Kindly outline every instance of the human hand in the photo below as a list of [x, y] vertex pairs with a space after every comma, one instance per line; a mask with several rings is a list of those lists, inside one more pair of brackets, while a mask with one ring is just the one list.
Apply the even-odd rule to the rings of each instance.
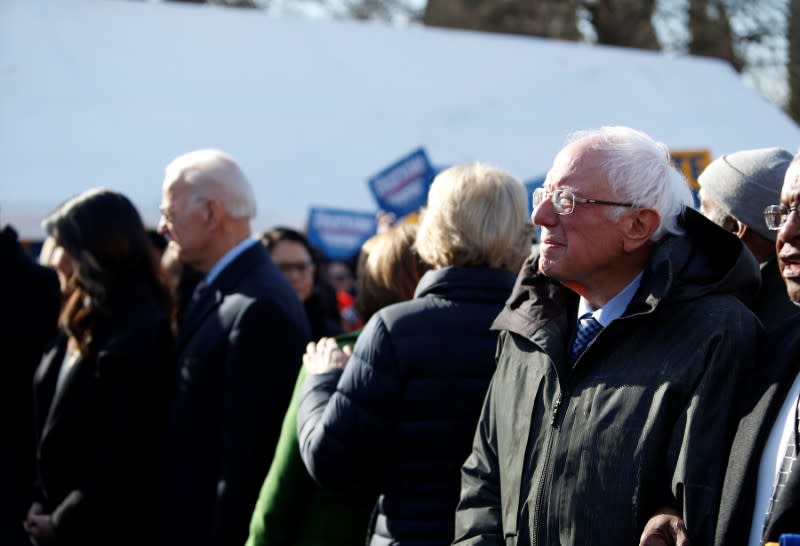
[[640, 538], [640, 542], [639, 546], [690, 546], [688, 535], [683, 519], [672, 507], [663, 507], [648, 521]]
[[352, 353], [351, 347], [347, 346], [342, 350], [333, 338], [322, 338], [316, 343], [312, 342], [307, 345], [306, 353], [303, 356], [303, 363], [306, 369], [309, 374], [321, 374], [333, 369], [344, 369], [346, 366]]
[[55, 536], [55, 532], [50, 514], [44, 514], [44, 507], [39, 503], [33, 503], [28, 512], [27, 519], [23, 522], [23, 526], [28, 535], [30, 542], [35, 546], [40, 546], [48, 544], [52, 542]]

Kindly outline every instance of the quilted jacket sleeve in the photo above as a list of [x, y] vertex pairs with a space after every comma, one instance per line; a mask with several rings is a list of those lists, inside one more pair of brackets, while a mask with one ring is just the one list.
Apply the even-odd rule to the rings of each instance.
[[391, 336], [379, 314], [375, 314], [370, 320], [359, 337], [347, 367], [343, 372], [335, 371], [308, 376], [301, 389], [297, 422], [301, 456], [310, 474], [323, 487], [340, 489], [375, 479], [383, 460], [388, 456], [401, 400], [405, 389], [405, 384], [395, 352]]

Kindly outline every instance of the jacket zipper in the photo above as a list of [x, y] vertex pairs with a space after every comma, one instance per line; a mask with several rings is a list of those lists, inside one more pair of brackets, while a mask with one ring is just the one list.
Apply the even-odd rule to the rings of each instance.
[[547, 441], [545, 452], [544, 466], [541, 476], [534, 508], [534, 524], [531, 528], [531, 546], [537, 546], [540, 527], [542, 526], [543, 499], [546, 479], [550, 469], [550, 462], [553, 444], [554, 431], [559, 429], [558, 421], [562, 398], [560, 393], [554, 402], [553, 406], [550, 413], [550, 419], [551, 431], [549, 431]]
[[[553, 438], [554, 434], [551, 430], [548, 435], [545, 454], [544, 468], [540, 480], [534, 510], [534, 524], [531, 528], [531, 546], [537, 546], [540, 527], [542, 527], [542, 518], [544, 490], [544, 486], [547, 475], [550, 469], [550, 461], [553, 444]], [[555, 400], [550, 413], [550, 421], [551, 429], [556, 430], [560, 429], [559, 417], [562, 400], [562, 394], [560, 393]], [[584, 349], [578, 357], [572, 369], [574, 369], [585, 353], [596, 341], [602, 330]], [[634, 317], [647, 314], [648, 313], [641, 312], [618, 318], [618, 320]]]

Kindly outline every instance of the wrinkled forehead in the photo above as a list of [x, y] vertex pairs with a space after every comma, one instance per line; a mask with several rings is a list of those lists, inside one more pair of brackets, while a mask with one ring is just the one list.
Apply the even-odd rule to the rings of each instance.
[[791, 205], [800, 201], [800, 161], [795, 160], [790, 166], [785, 175], [784, 182], [781, 193], [781, 200], [783, 204]]
[[162, 191], [162, 202], [171, 204], [182, 200], [189, 196], [191, 189], [188, 184], [180, 180], [173, 180], [171, 184], [164, 183]]

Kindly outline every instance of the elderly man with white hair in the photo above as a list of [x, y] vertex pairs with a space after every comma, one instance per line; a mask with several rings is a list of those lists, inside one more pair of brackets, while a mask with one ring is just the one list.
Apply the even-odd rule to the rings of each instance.
[[523, 266], [514, 291], [492, 327], [501, 331], [497, 351], [497, 366], [475, 435], [472, 452], [463, 466], [461, 499], [456, 513], [456, 545], [536, 545], [587, 546], [636, 544], [650, 515], [665, 504], [682, 514], [691, 537], [703, 545], [712, 541], [726, 457], [732, 434], [730, 403], [756, 353], [760, 323], [734, 294], [758, 284], [758, 266], [741, 241], [691, 210], [692, 194], [671, 163], [667, 148], [641, 132], [625, 127], [607, 127], [577, 134], [557, 155], [543, 187], [535, 191], [533, 221], [542, 228], [540, 252]]
[[199, 150], [180, 156], [167, 166], [164, 182], [159, 231], [169, 237], [170, 248], [182, 263], [188, 264], [205, 275], [193, 295], [178, 330], [176, 342], [176, 381], [168, 431], [168, 450], [162, 496], [161, 543], [166, 544], [219, 545], [244, 544], [248, 533], [249, 518], [272, 457], [303, 353], [310, 335], [307, 320], [299, 300], [264, 248], [251, 234], [250, 225], [256, 206], [252, 189], [235, 160], [219, 150]]

